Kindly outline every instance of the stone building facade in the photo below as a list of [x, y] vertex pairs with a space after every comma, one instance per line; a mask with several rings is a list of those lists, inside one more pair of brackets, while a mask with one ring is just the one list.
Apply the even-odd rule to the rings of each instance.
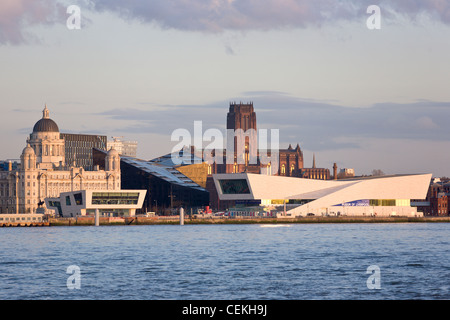
[[43, 206], [45, 197], [57, 197], [62, 192], [68, 192], [80, 190], [120, 190], [121, 186], [120, 157], [117, 151], [112, 149], [108, 152], [105, 163], [105, 170], [87, 171], [81, 167], [77, 167], [65, 163], [65, 141], [61, 136], [58, 126], [49, 116], [49, 109], [45, 106], [42, 118], [35, 125], [32, 132], [27, 140], [27, 144], [20, 157], [20, 167], [14, 170], [10, 167], [6, 170], [0, 171], [0, 213], [34, 213], [39, 207]]

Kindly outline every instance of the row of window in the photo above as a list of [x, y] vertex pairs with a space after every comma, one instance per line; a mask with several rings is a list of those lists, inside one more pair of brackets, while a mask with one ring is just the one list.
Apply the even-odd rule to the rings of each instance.
[[37, 222], [42, 221], [42, 218], [40, 217], [0, 217], [0, 222], [4, 222], [9, 221], [7, 222], [25, 221], [32, 221]]
[[138, 203], [139, 193], [116, 193], [113, 192], [109, 193], [93, 193], [92, 198], [92, 205], [113, 205], [115, 204], [120, 205], [135, 205]]
[[64, 147], [64, 145], [37, 145], [39, 146], [33, 145], [35, 146], [32, 146], [34, 150], [36, 155], [41, 156], [39, 155], [48, 156], [64, 156], [65, 152]]

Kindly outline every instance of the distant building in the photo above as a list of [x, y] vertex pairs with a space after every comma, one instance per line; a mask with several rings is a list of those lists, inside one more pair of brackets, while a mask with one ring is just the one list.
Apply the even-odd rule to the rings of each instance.
[[434, 197], [430, 198], [430, 215], [435, 216], [448, 216], [449, 214], [449, 194], [444, 192], [440, 192]]
[[0, 171], [8, 171], [17, 170], [20, 166], [20, 160], [7, 160], [5, 161], [0, 161]]
[[342, 169], [341, 169], [338, 175], [339, 180], [340, 179], [343, 179], [355, 177], [355, 170], [352, 168], [344, 168]]
[[317, 168], [316, 166], [316, 162], [315, 155], [313, 155], [313, 163], [312, 168], [303, 168], [299, 169], [300, 174], [297, 176], [299, 177], [307, 179], [326, 180], [327, 180], [331, 179], [330, 172], [330, 170], [326, 168]]
[[[298, 143], [295, 148], [290, 144], [288, 148], [278, 150], [278, 168], [275, 170], [271, 162], [268, 164], [261, 164], [260, 157], [261, 150], [258, 149], [257, 124], [253, 103], [242, 104], [242, 103], [230, 103], [229, 110], [227, 114], [227, 129], [236, 130], [241, 130], [246, 133], [249, 129], [257, 134], [246, 136], [244, 143], [245, 151], [243, 164], [237, 161], [237, 139], [235, 136], [234, 146], [234, 150], [223, 150], [223, 164], [212, 163], [208, 165], [208, 173], [207, 188], [210, 193], [211, 205], [213, 209], [225, 209], [235, 202], [223, 201], [219, 199], [215, 185], [212, 180], [212, 175], [216, 174], [233, 173], [249, 173], [313, 179], [326, 180], [331, 178], [329, 169], [323, 168], [316, 168], [314, 155], [313, 168], [304, 168], [304, 160], [303, 153]], [[227, 152], [234, 152], [235, 163], [226, 163]], [[256, 163], [252, 164], [250, 159], [257, 158]], [[268, 156], [272, 155], [269, 152]]]
[[[120, 160], [121, 164], [121, 187], [123, 191], [130, 189], [140, 189], [147, 190], [143, 203], [142, 210], [145, 212], [155, 212], [161, 215], [168, 215], [177, 213], [180, 207], [184, 208], [186, 213], [194, 212], [209, 205], [209, 193], [206, 188], [207, 165], [203, 163], [188, 165], [175, 165], [170, 155], [166, 155], [149, 161], [131, 157], [122, 156]], [[108, 154], [102, 150], [94, 149], [94, 163], [101, 168]]]
[[44, 107], [42, 119], [37, 122], [27, 140], [27, 144], [20, 157], [20, 165], [15, 167], [11, 163], [6, 171], [0, 171], [0, 213], [34, 213], [39, 207], [43, 206], [46, 197], [57, 197], [63, 192], [70, 192], [80, 190], [120, 190], [121, 175], [120, 170], [120, 155], [113, 149], [108, 152], [105, 158], [104, 170], [87, 171], [84, 167], [66, 164], [65, 139], [61, 135], [57, 124], [50, 118], [47, 106]]
[[[411, 205], [411, 199], [418, 199], [425, 198], [432, 174], [401, 175], [359, 178], [340, 180], [312, 180], [308, 179], [240, 173], [241, 174], [217, 174], [213, 175], [214, 182], [219, 193], [220, 200], [227, 201], [239, 201], [240, 207], [232, 208], [231, 211], [239, 211], [238, 216], [242, 213], [261, 214], [275, 211], [278, 217], [321, 216], [339, 215], [358, 216], [406, 216], [413, 217], [422, 215], [415, 206]], [[249, 202], [254, 210], [245, 210]]]
[[65, 142], [65, 162], [70, 165], [76, 167], [82, 167], [86, 170], [90, 171], [94, 169], [93, 164], [92, 153], [94, 148], [105, 150], [106, 151], [112, 148], [107, 148], [107, 137], [102, 135], [73, 134], [61, 133], [61, 137]]
[[119, 153], [121, 156], [136, 157], [137, 155], [137, 146], [138, 142], [136, 141], [127, 141], [121, 140], [124, 138], [122, 137], [111, 137], [113, 138], [112, 142], [111, 140], [107, 142], [107, 150], [111, 149], [112, 148], [116, 149]]
[[56, 215], [64, 217], [70, 217], [94, 215], [97, 209], [100, 216], [115, 217], [130, 217], [135, 216], [137, 210], [142, 208], [146, 190], [85, 190], [79, 190], [81, 191], [65, 192], [60, 194], [59, 197], [47, 198], [45, 200], [47, 208], [55, 211]]
[[436, 178], [431, 181], [426, 198], [425, 200], [418, 199], [414, 200], [411, 204], [417, 207], [419, 211], [423, 212], [425, 216], [450, 216], [450, 181], [442, 179]]

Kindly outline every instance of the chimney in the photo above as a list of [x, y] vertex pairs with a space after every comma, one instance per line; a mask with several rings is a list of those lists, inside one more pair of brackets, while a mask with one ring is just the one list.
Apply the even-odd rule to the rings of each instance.
[[334, 178], [333, 176], [334, 180], [337, 180], [337, 165], [338, 164], [334, 163], [333, 170]]

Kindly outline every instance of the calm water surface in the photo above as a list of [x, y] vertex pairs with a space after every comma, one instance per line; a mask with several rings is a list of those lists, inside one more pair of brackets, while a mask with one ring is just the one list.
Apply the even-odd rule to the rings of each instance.
[[[259, 225], [210, 225], [154, 226], [62, 227], [34, 228], [0, 228], [0, 299], [230, 299], [450, 299], [450, 224], [443, 223], [421, 224], [296, 224], [280, 227], [263, 227]], [[80, 289], [70, 290], [67, 286], [67, 267], [77, 265], [80, 270]], [[373, 265], [380, 267], [380, 289], [368, 290], [367, 281], [371, 274], [367, 274], [367, 268]]]

